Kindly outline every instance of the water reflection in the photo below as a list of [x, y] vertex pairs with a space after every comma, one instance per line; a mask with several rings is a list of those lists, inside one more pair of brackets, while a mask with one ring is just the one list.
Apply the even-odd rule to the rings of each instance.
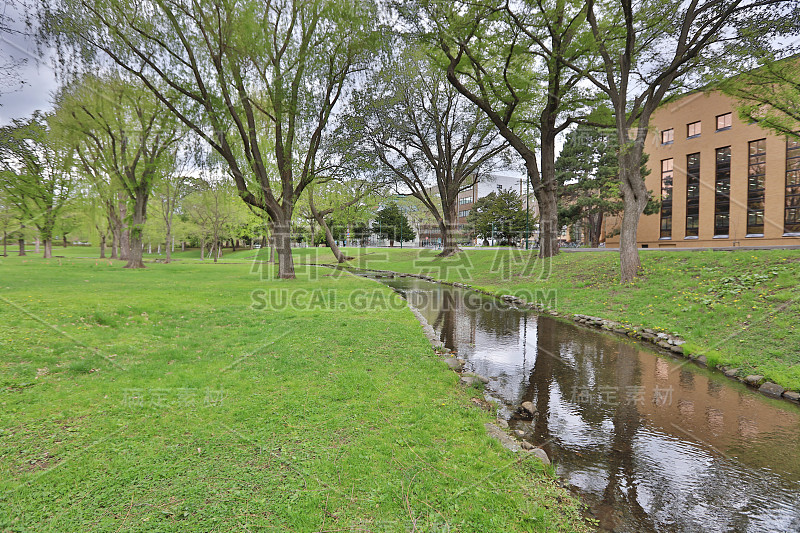
[[510, 419], [511, 426], [525, 431], [533, 442], [544, 447], [558, 465], [559, 474], [582, 493], [605, 528], [626, 531], [800, 531], [800, 413], [795, 407], [764, 397], [717, 374], [676, 359], [659, 356], [626, 339], [597, 332], [518, 309], [461, 289], [405, 278], [386, 282], [407, 297], [433, 326], [443, 344], [468, 360], [469, 369], [489, 377], [492, 394], [513, 405], [531, 400], [540, 413], [533, 421]]

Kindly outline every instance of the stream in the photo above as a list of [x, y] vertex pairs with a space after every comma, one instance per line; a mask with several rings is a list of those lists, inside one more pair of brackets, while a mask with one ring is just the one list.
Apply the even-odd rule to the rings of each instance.
[[[427, 319], [442, 344], [467, 361], [465, 369], [490, 378], [485, 394], [501, 405], [499, 416], [507, 419], [511, 428], [525, 431], [527, 440], [545, 449], [556, 466], [557, 474], [580, 494], [603, 529], [613, 531], [800, 532], [800, 409], [784, 401], [768, 398], [744, 385], [681, 358], [660, 354], [646, 346], [618, 335], [602, 333], [513, 306], [476, 292], [408, 277], [377, 280], [391, 286]], [[539, 412], [531, 421], [515, 415], [517, 406], [530, 400]]]

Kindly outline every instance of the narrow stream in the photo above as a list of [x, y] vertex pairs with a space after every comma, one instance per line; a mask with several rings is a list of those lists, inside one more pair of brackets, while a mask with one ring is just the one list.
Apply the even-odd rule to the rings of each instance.
[[[405, 297], [431, 324], [442, 343], [467, 361], [466, 369], [490, 378], [486, 393], [502, 404], [501, 415], [508, 419], [511, 428], [524, 430], [529, 441], [544, 448], [557, 466], [557, 473], [581, 494], [604, 529], [616, 531], [800, 532], [800, 409], [783, 401], [770, 399], [716, 372], [701, 368], [686, 360], [657, 353], [640, 344], [620, 336], [604, 334], [509, 305], [475, 292], [411, 278], [380, 279]], [[525, 401], [532, 401], [540, 413], [531, 421], [515, 416], [515, 408]]]

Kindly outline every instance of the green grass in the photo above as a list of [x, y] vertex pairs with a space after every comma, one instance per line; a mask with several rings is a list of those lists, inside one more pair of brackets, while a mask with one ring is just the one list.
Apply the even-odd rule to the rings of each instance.
[[[563, 313], [586, 314], [681, 335], [687, 342], [688, 352], [706, 355], [710, 364], [740, 368], [740, 375], [760, 374], [790, 390], [800, 390], [800, 250], [758, 250], [677, 252], [667, 251], [641, 251], [643, 273], [632, 285], [622, 286], [619, 282], [619, 255], [614, 252], [562, 253], [550, 261], [537, 260], [534, 252], [507, 250], [468, 250], [444, 261], [428, 249], [384, 249], [348, 250], [357, 257], [352, 263], [360, 267], [426, 274], [437, 279], [465, 283], [497, 293], [515, 294], [528, 300], [537, 300]], [[328, 249], [297, 249], [296, 261], [332, 261]]]
[[[585, 529], [575, 499], [531, 456], [511, 454], [485, 435], [483, 424], [491, 418], [468, 401], [478, 391], [460, 389], [455, 375], [432, 352], [415, 319], [394, 293], [381, 285], [348, 275], [332, 276], [327, 269], [301, 268], [298, 281], [279, 281], [251, 267], [245, 251], [238, 263], [213, 264], [186, 260], [169, 265], [151, 264], [143, 271], [123, 271], [122, 263], [70, 257], [47, 260], [32, 256], [0, 259], [0, 531], [408, 531], [576, 531]], [[253, 309], [253, 290], [304, 294], [295, 308]], [[341, 307], [365, 290], [385, 304], [378, 309]]]

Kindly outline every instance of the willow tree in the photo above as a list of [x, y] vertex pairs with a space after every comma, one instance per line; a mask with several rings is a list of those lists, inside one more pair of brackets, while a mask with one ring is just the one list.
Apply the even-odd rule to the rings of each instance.
[[[168, 109], [221, 156], [243, 201], [267, 213], [272, 223], [279, 260], [279, 275], [283, 278], [295, 278], [291, 252], [290, 227], [296, 199], [314, 178], [313, 163], [332, 113], [353, 74], [365, 65], [374, 33], [376, 7], [368, 1], [282, 0], [260, 2], [249, 0], [40, 0], [46, 31], [59, 42], [62, 52], [79, 49], [97, 52], [144, 83]], [[171, 92], [181, 95], [177, 101], [170, 98]]]
[[84, 171], [100, 190], [105, 188], [105, 175], [117, 184], [110, 187], [112, 191], [117, 188], [126, 196], [130, 209], [128, 261], [124, 268], [144, 268], [142, 236], [147, 217], [148, 202], [158, 180], [173, 171], [178, 147], [185, 133], [175, 119], [153, 95], [139, 86], [138, 79], [131, 83], [123, 78], [112, 76], [101, 78], [89, 76], [65, 89], [58, 100], [56, 114], [60, 125], [68, 132]]
[[[76, 181], [73, 165], [71, 146], [58, 135], [53, 134], [48, 117], [37, 112], [29, 119], [15, 119], [11, 125], [0, 128], [0, 186], [4, 191], [8, 200], [15, 205], [26, 225], [32, 224], [37, 228], [44, 245], [44, 258], [52, 258], [52, 246], [53, 232], [59, 217], [72, 197]], [[20, 239], [21, 250], [24, 250], [24, 239]]]
[[409, 47], [387, 60], [351, 102], [350, 127], [361, 138], [353, 141], [353, 145], [372, 154], [382, 167], [388, 182], [395, 184], [398, 192], [407, 190], [425, 206], [438, 224], [443, 246], [441, 256], [450, 256], [458, 251], [456, 232], [458, 225], [457, 215], [459, 194], [475, 185], [488, 172], [508, 145], [486, 116], [448, 82], [442, 70], [418, 48]]

